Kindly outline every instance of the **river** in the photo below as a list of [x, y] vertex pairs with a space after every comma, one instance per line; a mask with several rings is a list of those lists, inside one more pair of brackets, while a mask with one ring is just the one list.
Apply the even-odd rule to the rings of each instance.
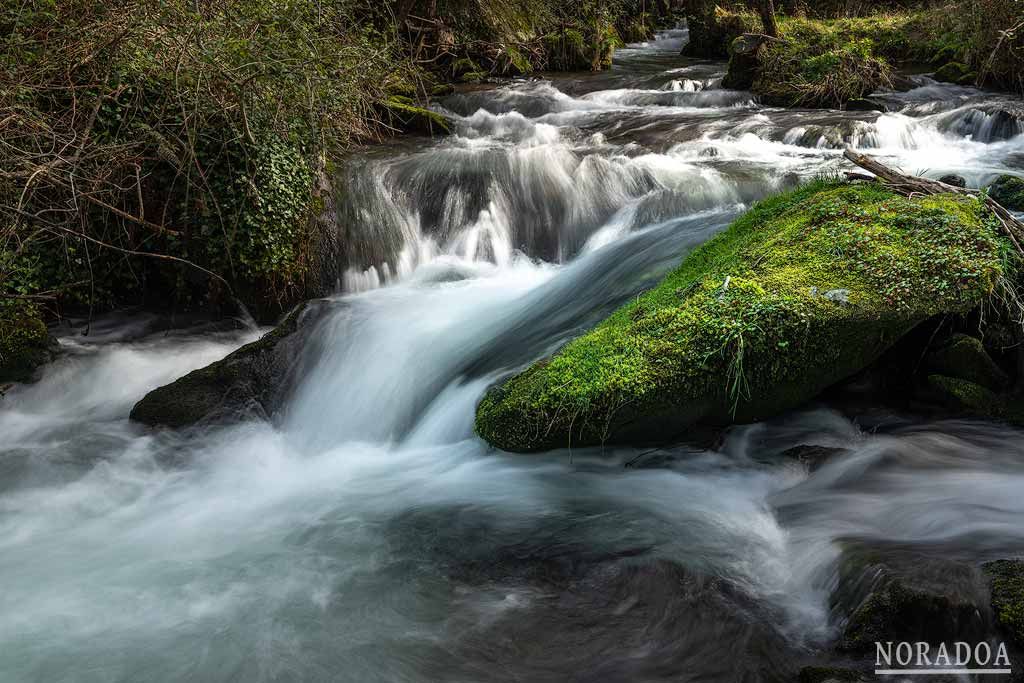
[[[61, 340], [66, 353], [33, 385], [14, 388], [0, 404], [0, 681], [234, 681], [789, 681], [837, 635], [828, 597], [836, 582], [840, 539], [898, 544], [943, 556], [979, 561], [1024, 553], [1024, 434], [999, 425], [964, 421], [931, 422], [893, 414], [852, 415], [822, 403], [766, 424], [734, 428], [713, 451], [682, 445], [655, 450], [600, 449], [522, 456], [492, 451], [472, 433], [474, 405], [491, 382], [552, 350], [646, 287], [757, 199], [816, 175], [841, 172], [843, 145], [854, 144], [911, 173], [962, 175], [972, 187], [1024, 166], [1020, 100], [918, 78], [909, 92], [880, 94], [888, 113], [785, 110], [758, 106], [750, 94], [720, 89], [724, 65], [678, 57], [685, 30], [619, 51], [613, 70], [467, 90], [440, 101], [458, 130], [450, 139], [395, 142], [367, 151], [347, 168], [348, 263], [343, 286], [305, 354], [305, 377], [274, 419], [174, 433], [154, 433], [127, 422], [128, 411], [143, 394], [260, 336], [257, 328], [163, 330], [155, 316], [120, 316], [97, 321], [88, 337], [68, 330]], [[777, 454], [798, 443], [840, 447], [850, 451], [815, 471]]]

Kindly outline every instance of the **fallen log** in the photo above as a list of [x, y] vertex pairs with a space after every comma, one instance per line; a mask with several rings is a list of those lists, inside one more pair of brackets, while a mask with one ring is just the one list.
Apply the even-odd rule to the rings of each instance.
[[906, 196], [945, 194], [964, 194], [979, 197], [1000, 221], [1004, 232], [1011, 240], [1020, 254], [1024, 258], [1024, 224], [1009, 211], [985, 193], [978, 190], [962, 188], [939, 181], [921, 177], [902, 174], [867, 155], [859, 153], [848, 147], [844, 153], [845, 158], [861, 168], [870, 172], [881, 182], [895, 191]]

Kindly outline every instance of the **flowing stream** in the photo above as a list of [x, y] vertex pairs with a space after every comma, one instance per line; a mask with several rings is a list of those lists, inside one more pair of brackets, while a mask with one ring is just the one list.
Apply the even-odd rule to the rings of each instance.
[[[609, 73], [520, 82], [458, 93], [439, 103], [456, 120], [457, 134], [441, 141], [403, 141], [369, 151], [345, 172], [348, 264], [343, 287], [302, 359], [309, 371], [275, 419], [178, 433], [152, 433], [127, 422], [128, 410], [144, 393], [257, 338], [261, 330], [156, 332], [150, 318], [118, 318], [62, 339], [66, 352], [36, 384], [12, 389], [0, 405], [0, 680], [53, 682], [228, 681], [788, 681], [837, 634], [828, 594], [835, 587], [839, 539], [881, 541], [978, 562], [1024, 553], [1024, 439], [1019, 431], [980, 422], [929, 423], [893, 415], [848, 416], [824, 404], [765, 424], [734, 428], [719, 448], [608, 449], [519, 456], [492, 451], [471, 432], [475, 404], [490, 383], [552, 350], [652, 283], [755, 200], [818, 174], [843, 171], [842, 148], [853, 143], [906, 170], [935, 177], [955, 172], [977, 187], [1003, 172], [1024, 172], [1024, 103], [1005, 96], [917, 79], [909, 92], [880, 94], [888, 113], [768, 109], [719, 85], [725, 66], [678, 57], [685, 30], [621, 51]], [[777, 454], [800, 443], [850, 450], [814, 472]]]

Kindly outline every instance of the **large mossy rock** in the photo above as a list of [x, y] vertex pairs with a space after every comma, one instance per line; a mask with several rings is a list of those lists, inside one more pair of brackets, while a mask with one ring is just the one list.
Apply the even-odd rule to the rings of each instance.
[[942, 345], [925, 357], [924, 361], [927, 368], [934, 373], [971, 382], [997, 392], [1007, 388], [1011, 380], [988, 354], [980, 340], [962, 333], [951, 335]]
[[42, 321], [36, 308], [30, 304], [14, 301], [0, 304], [0, 383], [30, 381], [38, 367], [52, 360], [55, 343], [49, 334], [46, 324]]
[[182, 428], [204, 422], [230, 422], [245, 416], [267, 416], [273, 413], [297, 374], [299, 351], [305, 344], [308, 331], [326, 308], [326, 302], [317, 301], [303, 304], [286, 317], [283, 323], [260, 339], [238, 349], [221, 360], [190, 373], [172, 383], [151, 391], [133, 407], [129, 417], [133, 421], [156, 427]]
[[967, 311], [987, 298], [1001, 275], [1001, 243], [991, 218], [978, 199], [955, 194], [907, 200], [875, 184], [815, 183], [760, 203], [721, 234], [687, 256], [680, 267], [654, 288], [557, 353], [489, 391], [477, 408], [476, 432], [501, 449], [524, 452], [605, 443], [651, 443], [671, 441], [696, 423], [719, 425], [764, 419], [802, 404], [833, 384], [864, 368], [914, 326], [935, 314]]

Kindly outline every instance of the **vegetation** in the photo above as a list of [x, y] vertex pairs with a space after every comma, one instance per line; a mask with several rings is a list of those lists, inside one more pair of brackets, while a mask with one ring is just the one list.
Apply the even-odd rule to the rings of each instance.
[[649, 441], [669, 439], [694, 422], [717, 424], [760, 419], [795, 406], [865, 366], [914, 325], [936, 313], [966, 311], [990, 296], [1003, 271], [1003, 245], [992, 217], [977, 198], [949, 195], [906, 200], [877, 185], [851, 185], [821, 181], [760, 203], [719, 236], [693, 252], [657, 286], [548, 359], [492, 390], [478, 408], [476, 430], [489, 442], [506, 450], [525, 451], [628, 440]]
[[527, 73], [540, 68], [597, 69], [608, 65], [622, 25], [632, 37], [649, 33], [660, 4], [632, 0], [555, 2], [551, 0], [339, 0], [329, 3], [257, 0], [114, 0], [24, 0], [0, 8], [0, 300], [32, 296], [34, 321], [74, 310], [89, 314], [133, 303], [162, 308], [231, 310], [240, 299], [262, 320], [273, 319], [305, 297], [322, 293], [312, 265], [333, 218], [321, 215], [334, 201], [328, 170], [351, 145], [400, 130], [431, 134], [448, 132], [444, 119], [424, 108], [429, 95], [445, 82]]
[[[962, 0], [915, 8], [902, 8], [883, 12], [871, 11], [861, 16], [822, 19], [808, 15], [807, 9], [797, 4], [793, 13], [778, 16], [780, 40], [764, 41], [753, 62], [730, 48], [730, 81], [752, 88], [770, 103], [785, 106], [839, 107], [890, 84], [894, 67], [907, 62], [932, 66], [939, 79], [961, 84], [979, 84], [1002, 89], [1024, 91], [1024, 19], [1016, 0]], [[764, 29], [757, 15], [739, 4], [730, 9], [715, 8], [714, 13], [695, 16], [691, 30], [701, 32], [693, 38], [694, 53], [703, 56], [724, 57], [723, 51], [742, 33], [761, 33]], [[867, 3], [867, 10], [877, 10], [879, 3]]]

